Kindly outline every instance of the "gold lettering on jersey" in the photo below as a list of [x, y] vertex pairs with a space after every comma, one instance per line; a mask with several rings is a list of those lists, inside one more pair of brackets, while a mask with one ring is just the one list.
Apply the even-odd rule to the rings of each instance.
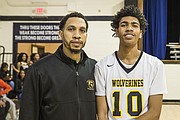
[[112, 80], [112, 87], [143, 87], [144, 83], [143, 79], [114, 79], [116, 80]]
[[95, 86], [94, 80], [87, 80], [87, 89], [90, 90], [94, 90], [94, 84]]

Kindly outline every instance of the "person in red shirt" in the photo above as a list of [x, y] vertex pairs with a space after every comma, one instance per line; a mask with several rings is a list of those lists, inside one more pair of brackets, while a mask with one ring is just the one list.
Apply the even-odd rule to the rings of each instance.
[[9, 85], [1, 79], [0, 80], [0, 120], [5, 120], [9, 109], [10, 107], [10, 103], [4, 99], [3, 100], [3, 95], [8, 93], [8, 92], [12, 90], [11, 86]]
[[1, 96], [8, 93], [8, 92], [12, 90], [11, 86], [6, 83], [1, 79], [0, 80], [0, 96]]

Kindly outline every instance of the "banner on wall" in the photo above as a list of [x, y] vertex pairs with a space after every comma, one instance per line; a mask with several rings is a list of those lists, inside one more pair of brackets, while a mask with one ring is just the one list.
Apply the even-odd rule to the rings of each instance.
[[59, 36], [59, 23], [13, 23], [13, 37], [14, 41], [40, 41], [38, 42], [43, 41], [60, 41], [58, 34]]

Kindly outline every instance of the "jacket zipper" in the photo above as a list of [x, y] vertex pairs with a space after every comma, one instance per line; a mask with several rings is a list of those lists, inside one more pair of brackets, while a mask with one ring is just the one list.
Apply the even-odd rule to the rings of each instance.
[[79, 91], [79, 83], [78, 79], [79, 75], [78, 71], [76, 69], [77, 82], [76, 80], [77, 84], [77, 93], [78, 105], [78, 120], [80, 120], [80, 104]]

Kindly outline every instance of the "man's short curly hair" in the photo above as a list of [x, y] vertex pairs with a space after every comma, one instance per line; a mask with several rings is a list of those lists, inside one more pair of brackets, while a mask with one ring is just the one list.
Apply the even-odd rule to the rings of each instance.
[[70, 13], [63, 17], [60, 22], [59, 26], [59, 30], [63, 30], [64, 27], [68, 19], [72, 17], [76, 17], [84, 19], [84, 20], [86, 24], [86, 32], [88, 29], [88, 23], [84, 15], [78, 12], [73, 12], [71, 13]]
[[[119, 28], [119, 23], [122, 18], [127, 16], [131, 16], [135, 17], [139, 20], [140, 24], [140, 28], [142, 31], [142, 33], [144, 33], [146, 28], [148, 24], [147, 21], [144, 16], [138, 8], [133, 5], [128, 5], [130, 6], [126, 6], [119, 11], [117, 13], [113, 18], [111, 21], [113, 22], [111, 23], [112, 31], [116, 32], [114, 31], [117, 31], [115, 30]], [[114, 32], [113, 36], [115, 36], [115, 34]]]

